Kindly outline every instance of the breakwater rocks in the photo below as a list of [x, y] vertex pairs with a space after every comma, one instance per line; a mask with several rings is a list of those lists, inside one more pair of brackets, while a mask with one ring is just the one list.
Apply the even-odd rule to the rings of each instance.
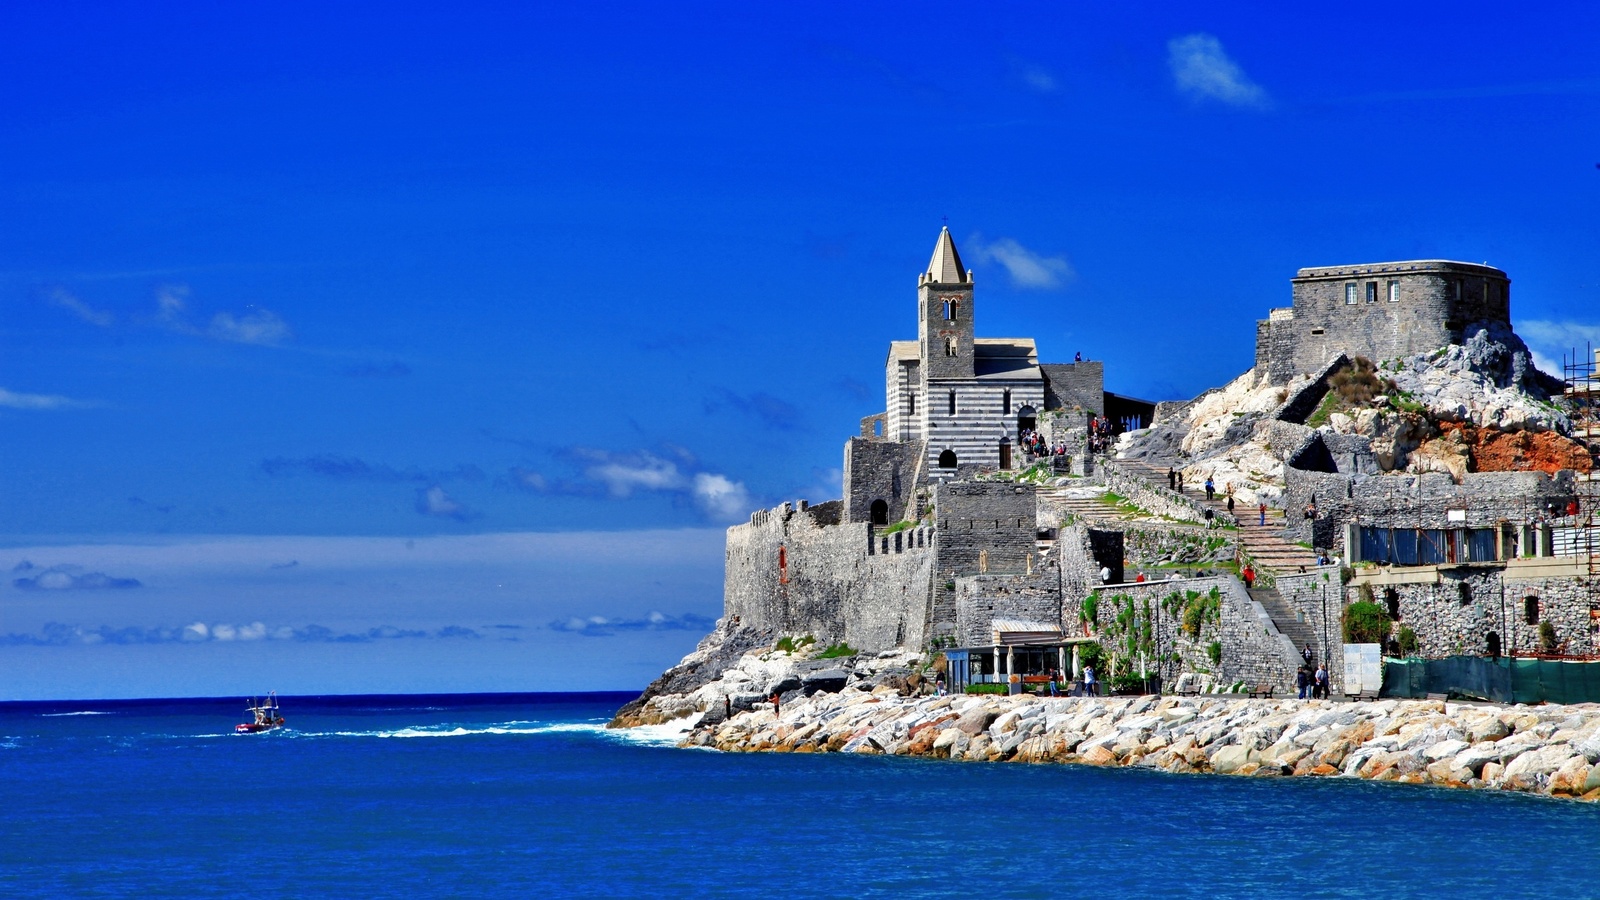
[[905, 697], [885, 686], [870, 692], [848, 689], [783, 703], [777, 716], [768, 704], [692, 730], [681, 744], [738, 752], [839, 752], [987, 761], [1133, 766], [1178, 773], [1213, 773], [1252, 776], [1346, 777], [1469, 788], [1499, 789], [1589, 800], [1600, 798], [1600, 706], [1500, 706], [1423, 701], [1338, 702], [1197, 697], [1061, 698], [965, 696]]

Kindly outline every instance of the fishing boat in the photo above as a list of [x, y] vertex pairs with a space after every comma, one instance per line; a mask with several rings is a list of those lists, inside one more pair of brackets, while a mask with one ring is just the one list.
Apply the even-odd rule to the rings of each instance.
[[263, 732], [284, 726], [285, 720], [280, 714], [275, 692], [271, 692], [265, 700], [259, 702], [253, 698], [248, 703], [246, 712], [251, 714], [253, 721], [236, 724], [236, 733], [246, 734]]

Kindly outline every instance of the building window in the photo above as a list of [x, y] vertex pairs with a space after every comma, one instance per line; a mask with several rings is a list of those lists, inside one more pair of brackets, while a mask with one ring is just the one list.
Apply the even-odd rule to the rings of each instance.
[[1375, 281], [1370, 281], [1365, 284], [1366, 290], [1366, 303], [1376, 303], [1378, 299], [1378, 283]]
[[1539, 599], [1535, 596], [1527, 596], [1524, 600], [1524, 615], [1525, 623], [1529, 625], [1537, 625], [1539, 621]]
[[1400, 283], [1396, 280], [1391, 280], [1387, 282], [1387, 298], [1389, 302], [1398, 302], [1400, 298]]
[[1394, 621], [1401, 621], [1401, 615], [1400, 604], [1397, 592], [1391, 588], [1385, 590], [1384, 595], [1387, 608], [1388, 617]]
[[957, 467], [957, 457], [954, 451], [947, 449], [940, 454], [938, 461], [939, 467], [943, 469], [953, 469]]
[[1345, 301], [1346, 305], [1354, 305], [1358, 303], [1358, 285], [1353, 282], [1345, 284]]
[[948, 405], [949, 415], [952, 416], [956, 415], [957, 410], [956, 399], [956, 391], [952, 389], [948, 394]]
[[1011, 411], [1011, 390], [1006, 388], [1003, 392], [1003, 414], [1009, 414]]
[[908, 402], [909, 406], [908, 411], [908, 415], [915, 415], [916, 411], [916, 393], [912, 393], [908, 395]]

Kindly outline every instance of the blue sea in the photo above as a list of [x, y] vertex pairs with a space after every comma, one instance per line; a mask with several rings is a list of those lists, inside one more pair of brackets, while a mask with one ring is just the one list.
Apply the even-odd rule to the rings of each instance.
[[240, 699], [0, 704], [0, 897], [895, 897], [1600, 897], [1591, 857], [1600, 835], [1600, 806], [1527, 797], [1336, 780], [1260, 780], [1059, 766], [956, 763], [831, 755], [728, 754], [674, 748], [658, 735], [607, 732], [602, 725], [629, 696], [622, 693], [281, 698], [287, 728], [258, 736], [232, 734], [245, 706]]

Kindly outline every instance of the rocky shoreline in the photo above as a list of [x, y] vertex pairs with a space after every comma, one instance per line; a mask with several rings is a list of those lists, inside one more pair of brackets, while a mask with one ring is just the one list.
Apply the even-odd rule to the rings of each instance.
[[1064, 698], [973, 696], [906, 696], [889, 685], [868, 690], [849, 689], [782, 701], [778, 715], [767, 703], [716, 722], [711, 715], [694, 726], [680, 745], [736, 752], [837, 752], [995, 762], [1056, 763], [1140, 767], [1170, 772], [1266, 776], [1346, 777], [1454, 787], [1501, 790], [1600, 801], [1600, 706], [1508, 706], [1389, 700], [1362, 703], [1249, 699], [1219, 696], [1184, 697]]

